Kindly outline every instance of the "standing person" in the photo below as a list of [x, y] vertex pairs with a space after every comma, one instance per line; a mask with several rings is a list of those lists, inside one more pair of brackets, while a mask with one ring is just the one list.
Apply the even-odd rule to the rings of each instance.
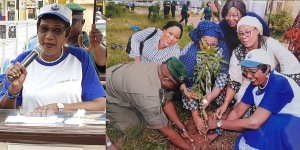
[[155, 129], [161, 131], [173, 144], [182, 149], [189, 150], [193, 150], [196, 148], [184, 141], [182, 137], [168, 125], [168, 120], [167, 116], [172, 120], [180, 131], [182, 131], [182, 136], [189, 138], [193, 142], [191, 137], [184, 125], [180, 120], [176, 112], [174, 105], [171, 100], [172, 96], [168, 95], [168, 92], [175, 90], [183, 83], [187, 80], [187, 71], [185, 67], [179, 59], [175, 57], [173, 57], [162, 63], [151, 62], [139, 63], [121, 64], [107, 68], [107, 103], [106, 107], [107, 117], [111, 122], [113, 127], [122, 131], [133, 127], [142, 123], [138, 116], [142, 116], [151, 129]]
[[153, 13], [153, 9], [154, 5], [153, 7], [152, 5], [148, 7], [148, 19], [150, 19], [151, 13], [152, 11]]
[[[220, 28], [217, 24], [209, 20], [205, 20], [200, 22], [196, 28], [192, 31], [191, 31], [189, 35], [192, 41], [184, 47], [181, 51], [182, 54], [179, 58], [187, 68], [189, 79], [194, 77], [195, 70], [194, 69], [197, 64], [202, 61], [200, 58], [196, 58], [199, 51], [204, 51], [206, 50], [201, 40], [202, 39], [208, 44], [209, 48], [218, 48], [216, 52], [215, 56], [222, 55], [224, 60], [228, 62], [230, 58], [229, 56], [229, 52], [226, 45], [224, 41], [224, 37], [223, 33]], [[206, 130], [203, 119], [200, 116], [199, 107], [198, 102], [191, 98], [191, 91], [192, 87], [195, 83], [190, 79], [186, 83], [182, 84], [180, 88], [183, 94], [182, 98], [183, 104], [183, 108], [191, 111], [192, 117], [195, 124], [197, 130], [202, 132]], [[214, 101], [219, 107], [222, 103], [222, 99], [216, 99], [226, 85], [226, 80], [228, 73], [229, 65], [224, 63], [220, 63], [221, 67], [225, 70], [221, 70], [219, 75], [214, 79], [210, 81], [213, 86], [211, 92], [205, 91], [205, 96], [208, 101], [207, 106]], [[211, 65], [217, 65], [216, 63]]]
[[288, 29], [285, 34], [284, 39], [285, 43], [289, 43], [288, 50], [290, 50], [295, 56], [298, 60], [300, 63], [300, 9], [296, 17], [292, 26], [288, 28]]
[[[183, 32], [183, 28], [181, 24], [176, 21], [169, 21], [163, 28], [162, 30], [151, 27], [145, 29], [134, 34], [131, 38], [131, 46], [132, 50], [130, 52], [129, 57], [135, 59], [135, 62], [159, 62], [161, 63], [165, 61], [174, 56], [178, 58], [180, 55], [180, 48], [178, 44], [178, 41], [181, 37]], [[142, 50], [142, 54], [140, 54], [140, 46], [141, 42], [145, 42]], [[156, 32], [152, 37], [145, 41], [144, 40], [150, 35], [155, 32], [156, 30]]]
[[[79, 47], [78, 41], [78, 37], [81, 33], [83, 35], [82, 42], [85, 47], [89, 47], [91, 42], [95, 45], [95, 49], [94, 49], [89, 52], [88, 53], [93, 63], [98, 75], [101, 73], [105, 73], [106, 67], [106, 63], [107, 59], [106, 54], [106, 48], [101, 44], [103, 36], [99, 29], [93, 29], [89, 32], [89, 36], [86, 31], [82, 31], [82, 27], [83, 27], [85, 23], [85, 19], [83, 17], [84, 13], [83, 13], [86, 9], [86, 8], [79, 4], [70, 2], [70, 3], [65, 4], [65, 6], [72, 10], [72, 19], [73, 21], [71, 25], [71, 31], [66, 43], [67, 44], [71, 46], [78, 47]], [[32, 50], [35, 45], [36, 45], [37, 41], [37, 35], [36, 35], [28, 39], [28, 50]], [[26, 45], [24, 45], [23, 49], [26, 50]]]
[[133, 1], [131, 4], [131, 10], [134, 11], [135, 5]]
[[233, 51], [237, 46], [241, 44], [241, 42], [238, 37], [237, 34], [237, 25], [240, 19], [245, 16], [250, 16], [255, 17], [259, 20], [263, 27], [263, 36], [270, 36], [270, 29], [267, 23], [259, 16], [256, 13], [252, 12], [246, 12], [246, 6], [243, 0], [227, 0], [222, 9], [222, 17], [224, 18], [219, 24], [225, 36], [225, 41], [230, 52], [230, 56], [231, 56]]
[[168, 18], [171, 7], [171, 1], [164, 0], [163, 4], [164, 10], [164, 18], [167, 19]]
[[209, 2], [207, 2], [206, 7], [205, 6], [201, 19], [202, 21], [204, 15], [204, 19], [207, 20], [211, 20], [212, 14], [212, 9], [210, 5], [212, 4]]
[[177, 3], [177, 1], [172, 1], [171, 6], [172, 19], [173, 18], [175, 18], [175, 14]]
[[[300, 88], [295, 81], [290, 78], [275, 71], [271, 71], [271, 63], [272, 57], [270, 57], [269, 53], [264, 50], [258, 50], [251, 50], [246, 56], [245, 60], [244, 60], [239, 63], [243, 68], [243, 72], [250, 81], [251, 79], [251, 83], [247, 88], [242, 100], [230, 113], [226, 120], [221, 120], [209, 119], [208, 124], [209, 129], [213, 129], [217, 128], [222, 129], [238, 131], [242, 131], [242, 134], [238, 138], [235, 145], [235, 150], [296, 150], [300, 149], [300, 144], [298, 138], [299, 136], [296, 132], [300, 130]], [[250, 118], [241, 118], [244, 114], [253, 104], [258, 107]]]
[[[105, 110], [106, 99], [104, 98], [106, 94], [93, 66], [92, 62], [87, 53], [82, 48], [78, 48], [71, 46], [65, 46], [65, 42], [69, 37], [71, 25], [73, 21], [72, 16], [72, 11], [64, 5], [57, 4], [45, 5], [40, 9], [40, 13], [37, 17], [37, 27], [38, 41], [39, 45], [43, 50], [39, 56], [34, 59], [30, 65], [26, 67], [20, 63], [31, 53], [28, 51], [24, 52], [17, 57], [12, 67], [9, 68], [6, 73], [6, 77], [11, 76], [17, 79], [11, 81], [6, 79], [5, 86], [0, 93], [2, 97], [0, 101], [0, 108], [11, 109], [15, 109], [20, 106], [22, 110], [29, 111], [37, 111], [43, 113], [57, 111], [76, 111], [79, 109], [84, 109], [88, 111], [101, 111]], [[95, 39], [90, 43], [93, 45], [97, 43]]]
[[126, 5], [126, 9], [128, 9], [129, 11], [130, 2], [127, 2]]
[[186, 1], [188, 2], [182, 6], [181, 15], [182, 17], [180, 21], [178, 22], [181, 23], [184, 19], [185, 21], [185, 25], [187, 25], [188, 19], [188, 11], [189, 9], [188, 8], [190, 4], [190, 1]]

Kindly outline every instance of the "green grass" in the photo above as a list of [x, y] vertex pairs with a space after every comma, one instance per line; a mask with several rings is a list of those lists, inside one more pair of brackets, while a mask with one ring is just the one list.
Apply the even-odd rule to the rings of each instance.
[[[107, 36], [107, 42], [108, 58], [107, 67], [109, 67], [115, 65], [119, 63], [128, 62], [133, 60], [129, 58], [127, 53], [126, 53], [124, 49], [111, 49], [111, 44], [113, 43], [123, 45], [121, 46], [126, 47], [128, 40], [128, 39], [136, 32], [129, 27], [134, 26], [139, 26], [140, 30], [142, 30], [149, 27], [155, 27], [160, 29], [164, 28], [163, 27], [167, 22], [173, 20], [171, 19], [162, 19], [155, 23], [153, 23], [148, 19], [146, 13], [145, 15], [137, 14], [135, 12], [127, 10], [128, 11], [123, 11], [122, 6], [121, 8], [122, 10], [120, 16], [115, 18], [111, 18], [111, 20], [107, 20], [107, 25], [106, 30]], [[178, 43], [181, 48], [182, 48], [186, 45], [191, 41], [188, 34], [193, 28], [192, 26], [184, 26], [183, 24], [184, 30], [182, 37], [179, 41]], [[136, 9], [147, 9], [145, 8], [141, 8], [137, 7]], [[160, 12], [160, 16], [164, 13]]]
[[[167, 22], [172, 20], [172, 18], [167, 20], [162, 19], [155, 23], [153, 23], [148, 19], [146, 14], [142, 15], [129, 10], [123, 9], [123, 5], [119, 8], [122, 13], [118, 15], [118, 17], [111, 18], [111, 20], [107, 20], [107, 26], [106, 28], [108, 48], [107, 46], [108, 54], [108, 58], [107, 67], [115, 65], [119, 63], [130, 62], [134, 59], [129, 58], [127, 53], [125, 52], [125, 48], [128, 40], [135, 32], [129, 27], [134, 26], [139, 26], [140, 30], [150, 27], [155, 27], [161, 29]], [[141, 150], [163, 150], [168, 149], [169, 144], [167, 139], [157, 130], [151, 130], [147, 124], [142, 120], [142, 124], [135, 127], [127, 130], [123, 132], [118, 131], [109, 125], [107, 127], [107, 132], [111, 137], [111, 138], [118, 147], [125, 150]], [[185, 124], [191, 123], [191, 115], [190, 111], [184, 109], [181, 101], [174, 101], [175, 108], [181, 121]], [[194, 29], [193, 25], [186, 26], [185, 27], [183, 23], [184, 31], [182, 37], [178, 43], [181, 48], [188, 44], [191, 40], [188, 33]], [[229, 134], [230, 137], [226, 143], [232, 146], [234, 142], [235, 137]], [[111, 49], [111, 44], [121, 44], [123, 48]], [[174, 130], [179, 132], [175, 125], [170, 120], [169, 124]], [[135, 7], [137, 8], [134, 10], [143, 9], [148, 9], [146, 8]], [[212, 112], [217, 108], [212, 108], [208, 111]], [[222, 143], [213, 143], [216, 145], [222, 145]], [[163, 14], [161, 10], [160, 16]]]

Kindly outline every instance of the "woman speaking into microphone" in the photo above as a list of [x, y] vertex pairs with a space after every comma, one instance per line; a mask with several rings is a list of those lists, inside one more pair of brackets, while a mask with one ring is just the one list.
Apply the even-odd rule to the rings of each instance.
[[41, 8], [38, 17], [37, 26], [38, 42], [43, 50], [25, 69], [24, 63], [20, 63], [30, 55], [30, 50], [19, 55], [16, 59], [14, 65], [7, 70], [6, 75], [5, 87], [1, 91], [0, 96], [2, 96], [0, 103], [0, 108], [14, 109], [20, 106], [22, 110], [29, 111], [40, 111], [44, 112], [53, 111], [69, 111], [83, 109], [90, 111], [93, 110], [98, 111], [105, 110], [105, 98], [106, 94], [104, 89], [100, 82], [92, 63], [87, 52], [83, 49], [70, 46], [64, 46], [70, 33], [70, 26], [72, 23], [72, 11], [68, 8], [59, 4], [51, 4]]

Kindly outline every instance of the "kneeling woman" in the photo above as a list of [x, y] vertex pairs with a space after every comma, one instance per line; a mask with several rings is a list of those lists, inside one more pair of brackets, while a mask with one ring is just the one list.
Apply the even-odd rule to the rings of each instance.
[[[194, 68], [197, 64], [202, 61], [200, 58], [196, 58], [199, 51], [204, 51], [206, 50], [201, 40], [202, 39], [212, 48], [218, 48], [216, 52], [216, 56], [218, 55], [222, 55], [225, 61], [229, 62], [229, 52], [226, 45], [224, 41], [224, 35], [219, 26], [215, 23], [208, 20], [204, 20], [199, 23], [196, 29], [190, 32], [190, 38], [193, 40], [181, 50], [182, 54], [179, 58], [184, 64], [188, 71], [189, 78], [194, 76]], [[194, 122], [198, 130], [203, 131], [206, 129], [202, 118], [200, 117], [198, 109], [199, 106], [197, 102], [191, 99], [191, 95], [190, 91], [193, 84], [194, 84], [192, 80], [188, 80], [186, 84], [182, 84], [180, 88], [184, 95], [182, 98], [184, 105], [183, 107], [186, 109], [191, 110]], [[211, 92], [207, 92], [205, 96], [210, 104], [214, 99], [217, 105], [221, 105], [222, 102], [215, 100], [221, 92], [221, 90], [225, 87], [226, 83], [225, 84], [228, 73], [229, 65], [222, 62], [220, 65], [225, 69], [221, 70], [219, 75], [213, 83], [214, 85]], [[215, 65], [217, 64], [212, 64]]]
[[[296, 132], [300, 130], [300, 88], [294, 80], [273, 70], [272, 72], [270, 66], [271, 62], [269, 54], [263, 50], [257, 49], [249, 52], [246, 56], [245, 60], [240, 62], [240, 64], [244, 69], [244, 73], [251, 83], [247, 88], [245, 93], [241, 101], [228, 116], [227, 120], [218, 120], [210, 119], [208, 123], [209, 129], [220, 128], [229, 130], [244, 131], [240, 136], [236, 142], [235, 149], [264, 149], [269, 150], [296, 149], [300, 149], [300, 144]], [[258, 107], [249, 118], [240, 119], [253, 103]]]

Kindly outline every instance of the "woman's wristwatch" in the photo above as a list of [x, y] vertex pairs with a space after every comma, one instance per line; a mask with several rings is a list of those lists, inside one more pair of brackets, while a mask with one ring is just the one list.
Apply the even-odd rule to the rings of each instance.
[[183, 132], [181, 134], [185, 132], [186, 131], [188, 130], [184, 127], [181, 131]]

